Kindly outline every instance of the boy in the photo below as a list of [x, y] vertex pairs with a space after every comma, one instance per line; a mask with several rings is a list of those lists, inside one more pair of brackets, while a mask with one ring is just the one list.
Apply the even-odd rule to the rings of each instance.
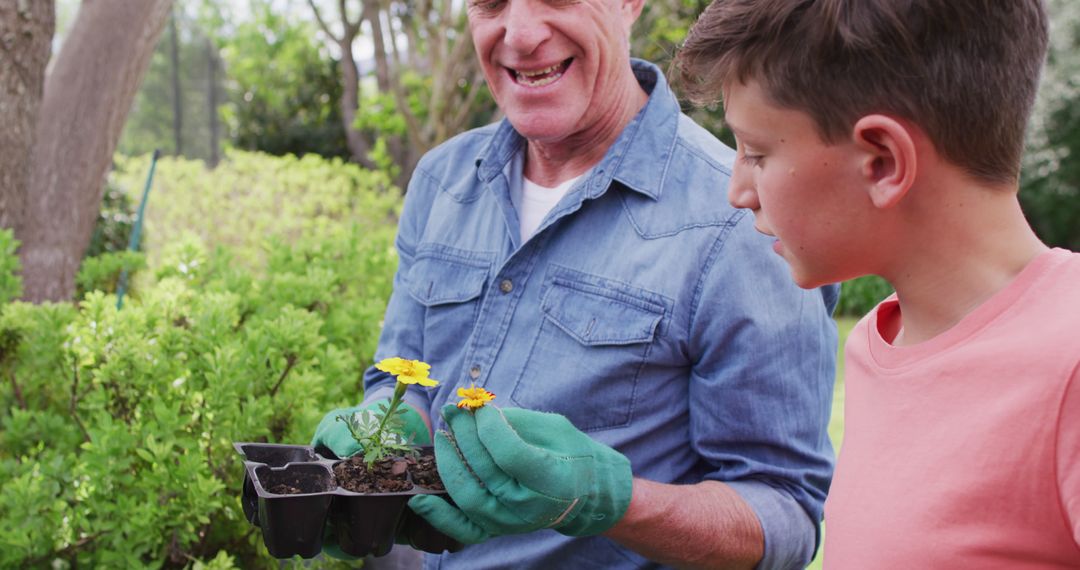
[[726, 118], [738, 141], [738, 157], [727, 197], [734, 205], [754, 210], [757, 230], [776, 237], [772, 248], [788, 262], [797, 284], [807, 288], [873, 273], [887, 278], [897, 291], [857, 324], [846, 345], [846, 434], [826, 508], [826, 568], [1075, 568], [1080, 566], [1080, 255], [1042, 245], [1025, 221], [1016, 197], [1023, 138], [1047, 45], [1047, 15], [1038, 0], [914, 0], [899, 2], [856, 0], [715, 0], [695, 23], [675, 64], [685, 85], [698, 102], [723, 96]]

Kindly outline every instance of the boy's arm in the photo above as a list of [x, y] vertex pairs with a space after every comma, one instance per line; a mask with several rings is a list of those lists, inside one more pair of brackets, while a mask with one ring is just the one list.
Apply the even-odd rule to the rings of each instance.
[[1059, 418], [1057, 452], [1057, 477], [1063, 511], [1072, 531], [1073, 540], [1080, 550], [1080, 362], [1078, 362], [1067, 385], [1061, 407]]

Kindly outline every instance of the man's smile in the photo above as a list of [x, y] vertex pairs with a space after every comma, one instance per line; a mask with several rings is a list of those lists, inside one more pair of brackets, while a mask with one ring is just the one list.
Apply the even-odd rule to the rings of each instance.
[[568, 69], [573, 61], [573, 58], [569, 58], [561, 62], [546, 67], [535, 69], [516, 69], [508, 67], [505, 68], [515, 83], [528, 87], [540, 87], [551, 84], [561, 78]]

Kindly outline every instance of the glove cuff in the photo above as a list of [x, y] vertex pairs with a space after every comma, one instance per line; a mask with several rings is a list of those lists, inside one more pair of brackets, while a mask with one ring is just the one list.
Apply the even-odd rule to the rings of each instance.
[[593, 493], [585, 500], [581, 501], [582, 505], [576, 513], [571, 513], [568, 521], [565, 521], [555, 529], [564, 535], [577, 537], [601, 534], [615, 525], [625, 514], [629, 506], [632, 494], [633, 478], [630, 462], [625, 456], [613, 449], [607, 448], [597, 458], [597, 468], [594, 472]]

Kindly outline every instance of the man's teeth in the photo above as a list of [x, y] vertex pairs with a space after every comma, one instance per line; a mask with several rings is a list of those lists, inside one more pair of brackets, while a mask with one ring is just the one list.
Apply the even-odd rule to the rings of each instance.
[[557, 72], [562, 66], [562, 64], [556, 64], [544, 69], [533, 71], [521, 71], [515, 70], [515, 75], [517, 82], [530, 87], [540, 87], [551, 83], [557, 80], [562, 76], [562, 72]]

